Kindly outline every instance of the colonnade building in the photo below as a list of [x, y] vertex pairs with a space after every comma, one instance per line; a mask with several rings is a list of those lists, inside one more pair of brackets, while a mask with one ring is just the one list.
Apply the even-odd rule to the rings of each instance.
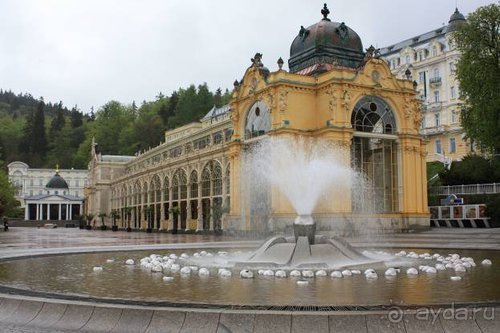
[[[265, 230], [284, 231], [291, 227], [297, 214], [283, 193], [274, 186], [257, 189], [268, 194], [257, 197], [248, 194], [256, 189], [245, 161], [248, 150], [261, 140], [273, 137], [294, 140], [298, 138], [328, 142], [341, 152], [341, 164], [362, 173], [366, 181], [356, 189], [349, 182], [343, 187], [337, 186], [328, 190], [314, 209], [313, 215], [319, 230], [331, 230], [336, 228], [383, 229], [403, 229], [415, 226], [428, 226], [425, 142], [419, 132], [421, 124], [420, 104], [412, 80], [397, 78], [375, 48], [364, 49], [358, 35], [345, 24], [331, 21], [325, 4], [320, 22], [307, 27], [301, 27], [290, 48], [289, 71], [283, 70], [283, 60], [278, 59], [278, 68], [273, 71], [264, 66], [262, 55], [257, 53], [241, 79], [235, 81], [230, 105], [212, 109], [202, 120], [165, 133], [165, 142], [137, 156], [121, 157], [99, 154], [94, 143], [89, 168], [89, 186], [86, 190], [86, 211], [96, 214], [116, 210], [120, 212], [123, 227], [175, 230], [209, 231], [260, 231]], [[362, 205], [354, 198], [362, 194]]]

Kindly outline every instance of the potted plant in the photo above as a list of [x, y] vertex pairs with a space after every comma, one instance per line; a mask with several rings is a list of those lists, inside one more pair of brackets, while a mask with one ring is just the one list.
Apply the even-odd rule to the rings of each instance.
[[130, 226], [131, 214], [132, 208], [130, 207], [124, 207], [123, 210], [126, 217], [127, 222], [127, 226], [126, 230], [127, 232], [131, 232], [132, 230]]
[[115, 209], [113, 209], [110, 214], [110, 215], [112, 219], [112, 231], [118, 231], [118, 226], [116, 224], [116, 219], [119, 218], [120, 218], [119, 212]]
[[94, 216], [95, 215], [90, 213], [86, 215], [86, 218], [87, 222], [86, 227], [85, 225], [86, 230], [90, 230], [92, 229], [91, 222], [93, 220]]
[[107, 218], [107, 214], [105, 213], [99, 213], [98, 216], [101, 220], [101, 224], [100, 229], [104, 231], [107, 229], [107, 225], [106, 227], [105, 222], [104, 220], [106, 216]]
[[151, 206], [148, 206], [144, 208], [145, 216], [146, 214], [147, 223], [147, 227], [146, 231], [147, 233], [151, 233], [152, 232], [151, 221], [153, 209]]
[[169, 209], [169, 211], [173, 217], [173, 225], [172, 234], [177, 234], [178, 218], [180, 211], [179, 206], [174, 206]]

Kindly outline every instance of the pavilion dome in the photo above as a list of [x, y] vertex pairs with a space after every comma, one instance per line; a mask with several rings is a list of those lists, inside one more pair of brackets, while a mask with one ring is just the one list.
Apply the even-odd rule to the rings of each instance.
[[64, 179], [64, 178], [60, 176], [58, 171], [56, 171], [56, 173], [49, 181], [46, 185], [46, 188], [59, 189], [67, 189], [69, 188], [67, 183]]
[[456, 8], [454, 13], [452, 14], [448, 23], [450, 23], [448, 25], [447, 32], [456, 31], [459, 27], [462, 24], [466, 22], [466, 20], [463, 14]]
[[360, 65], [364, 57], [362, 42], [358, 34], [344, 23], [333, 22], [327, 17], [330, 12], [325, 4], [322, 10], [323, 18], [317, 23], [305, 28], [302, 26], [298, 34], [293, 41], [290, 48], [289, 68], [291, 72], [295, 73], [311, 66], [325, 64], [333, 64], [345, 67], [356, 68]]

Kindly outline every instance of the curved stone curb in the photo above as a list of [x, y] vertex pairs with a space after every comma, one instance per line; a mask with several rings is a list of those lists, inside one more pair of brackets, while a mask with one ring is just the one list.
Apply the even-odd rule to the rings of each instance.
[[423, 319], [415, 315], [415, 311], [404, 311], [398, 321], [391, 321], [387, 311], [314, 312], [268, 311], [201, 309], [154, 308], [149, 307], [111, 304], [97, 304], [25, 297], [4, 295], [0, 300], [0, 332], [59, 332], [67, 331], [90, 332], [144, 332], [148, 333], [161, 332], [203, 332], [224, 333], [253, 332], [257, 333], [334, 332], [434, 332], [438, 333], [451, 332], [498, 332], [500, 325], [499, 307], [491, 309], [487, 316], [482, 316], [480, 312], [467, 319], [449, 319], [442, 315]]

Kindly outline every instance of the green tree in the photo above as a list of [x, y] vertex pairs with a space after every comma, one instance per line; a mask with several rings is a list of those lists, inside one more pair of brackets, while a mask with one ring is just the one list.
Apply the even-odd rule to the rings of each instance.
[[56, 113], [56, 115], [52, 120], [50, 127], [49, 134], [50, 139], [51, 139], [59, 133], [64, 126], [65, 124], [64, 110], [63, 109], [62, 103], [61, 101], [58, 105], [58, 109]]
[[500, 4], [493, 4], [481, 7], [469, 15], [466, 22], [459, 28], [454, 37], [458, 50], [462, 53], [457, 65], [457, 77], [460, 84], [461, 98], [466, 102], [461, 116], [463, 127], [470, 138], [475, 140], [483, 146], [496, 151], [500, 150], [500, 37], [499, 33], [500, 23]]
[[20, 211], [18, 207], [19, 203], [15, 197], [15, 189], [11, 184], [9, 180], [5, 169], [1, 160], [0, 163], [0, 217], [4, 216], [19, 217]]

